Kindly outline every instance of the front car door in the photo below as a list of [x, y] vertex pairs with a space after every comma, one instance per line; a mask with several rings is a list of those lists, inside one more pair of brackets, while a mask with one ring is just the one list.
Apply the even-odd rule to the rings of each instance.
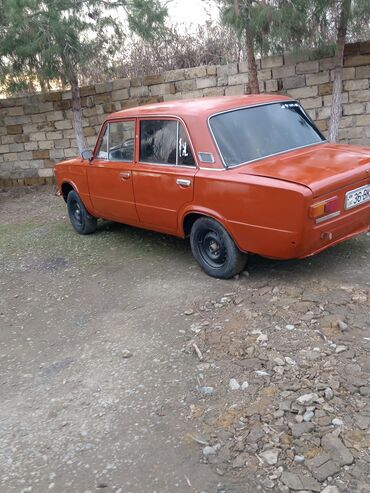
[[170, 233], [176, 233], [178, 229], [178, 223], [179, 211], [188, 203], [193, 202], [194, 190], [194, 179], [197, 169], [192, 148], [188, 134], [182, 122], [172, 118], [142, 118], [139, 123], [139, 140], [137, 152], [137, 164], [133, 171], [135, 200], [139, 219], [143, 226]]
[[88, 180], [91, 199], [94, 208], [100, 217], [130, 224], [137, 224], [138, 220], [134, 198], [132, 173], [134, 162], [135, 149], [134, 148], [136, 119], [131, 119], [107, 122], [101, 133], [95, 149], [93, 160], [88, 168]]

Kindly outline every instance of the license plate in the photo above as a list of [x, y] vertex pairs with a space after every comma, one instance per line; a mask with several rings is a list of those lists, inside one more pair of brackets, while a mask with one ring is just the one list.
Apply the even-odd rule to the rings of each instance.
[[350, 209], [358, 206], [369, 201], [370, 199], [370, 184], [364, 186], [348, 192], [346, 193], [345, 206], [346, 209]]

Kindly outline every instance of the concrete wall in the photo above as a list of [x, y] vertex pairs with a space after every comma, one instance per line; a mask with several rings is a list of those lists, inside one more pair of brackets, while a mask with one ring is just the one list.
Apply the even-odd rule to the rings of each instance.
[[[51, 182], [54, 164], [62, 159], [76, 156], [77, 150], [71, 120], [71, 92], [53, 92], [0, 100], [0, 187]], [[81, 88], [84, 130], [90, 147], [94, 145], [100, 126], [107, 114], [132, 106], [175, 99], [222, 95], [237, 95], [246, 93], [248, 80], [246, 62], [219, 66], [202, 66], [194, 68], [182, 69], [136, 79], [120, 79]], [[308, 56], [287, 54], [263, 58], [257, 61], [261, 92], [288, 94], [301, 102], [322, 131], [326, 132], [330, 113], [334, 58], [314, 59]], [[340, 142], [370, 146], [370, 41], [346, 45], [342, 101], [343, 105], [340, 133]]]

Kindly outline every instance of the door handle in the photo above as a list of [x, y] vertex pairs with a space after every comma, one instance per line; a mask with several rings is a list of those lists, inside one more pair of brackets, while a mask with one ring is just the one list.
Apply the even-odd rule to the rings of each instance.
[[118, 175], [122, 178], [120, 179], [126, 180], [130, 179], [131, 175], [131, 172], [127, 171], [129, 172], [122, 172]]
[[192, 180], [184, 179], [177, 179], [176, 181], [177, 185], [179, 185], [181, 187], [190, 187], [192, 182], [190, 181]]

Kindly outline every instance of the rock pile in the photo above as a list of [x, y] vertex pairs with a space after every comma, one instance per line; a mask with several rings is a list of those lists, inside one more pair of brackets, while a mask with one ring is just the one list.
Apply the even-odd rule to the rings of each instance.
[[370, 391], [369, 292], [356, 286], [342, 286], [333, 290], [321, 283], [308, 290], [298, 289], [292, 285], [281, 288], [262, 285], [243, 292], [229, 293], [220, 300], [211, 302], [194, 311], [191, 328], [193, 341], [199, 347], [204, 359], [197, 369], [198, 389], [212, 387], [212, 392], [193, 393], [191, 405], [198, 409], [196, 416], [190, 415], [193, 424], [215, 452], [200, 457], [214, 468], [227, 484], [254, 484], [257, 491], [338, 493], [343, 492], [370, 493]]

